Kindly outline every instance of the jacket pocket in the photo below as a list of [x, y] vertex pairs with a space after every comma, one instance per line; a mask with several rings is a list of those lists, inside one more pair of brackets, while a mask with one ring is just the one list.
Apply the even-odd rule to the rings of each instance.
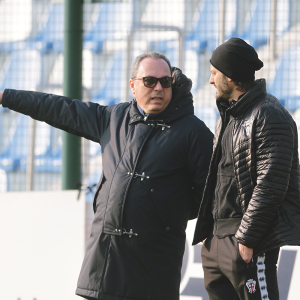
[[103, 184], [106, 180], [104, 173], [102, 171], [102, 173], [99, 183], [98, 183], [96, 192], [94, 197], [93, 204], [93, 210], [95, 214], [97, 210], [97, 201], [98, 195], [103, 185]]

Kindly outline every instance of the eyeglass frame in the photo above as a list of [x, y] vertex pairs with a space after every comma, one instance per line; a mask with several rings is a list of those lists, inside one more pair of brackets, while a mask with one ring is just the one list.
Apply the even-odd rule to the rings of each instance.
[[[152, 76], [144, 76], [146, 77], [138, 78], [131, 78], [134, 80], [143, 80], [144, 86], [148, 88], [153, 88], [157, 85], [158, 81], [159, 81], [162, 87], [165, 88], [170, 88], [172, 86], [172, 82], [173, 78], [169, 76], [166, 76], [159, 78]], [[154, 85], [150, 87], [145, 84], [145, 79], [148, 78], [154, 78], [156, 81]], [[166, 87], [162, 84], [161, 80], [166, 78], [169, 79], [171, 79], [170, 86]]]

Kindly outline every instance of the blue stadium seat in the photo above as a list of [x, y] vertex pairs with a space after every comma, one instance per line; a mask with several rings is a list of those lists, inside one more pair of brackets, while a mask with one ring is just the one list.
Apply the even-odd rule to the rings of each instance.
[[45, 154], [41, 155], [35, 156], [34, 164], [34, 168], [35, 172], [46, 173], [59, 173], [61, 172], [62, 164], [62, 147], [57, 148], [56, 150], [52, 150], [50, 146]]
[[49, 12], [47, 20], [41, 31], [34, 37], [28, 40], [28, 43], [31, 44], [30, 48], [38, 49], [43, 52], [45, 52], [50, 50], [54, 50], [60, 53], [63, 49], [64, 33], [64, 4], [52, 4], [49, 8]]
[[[156, 41], [156, 40], [148, 42], [148, 47], [149, 51], [155, 51], [166, 55], [167, 52], [177, 51], [178, 53], [178, 44], [179, 44], [178, 40], [172, 39], [165, 39], [167, 40], [162, 40]], [[168, 33], [167, 31], [166, 33]]]
[[[184, 72], [192, 81], [192, 83], [193, 83], [191, 92], [193, 93], [198, 89], [202, 87], [204, 83], [203, 80], [202, 76], [203, 70], [201, 67], [202, 65], [201, 58], [197, 53], [195, 50], [186, 50], [186, 55], [184, 63], [185, 67]], [[207, 80], [205, 80], [206, 84]]]
[[0, 168], [8, 172], [19, 171], [21, 164], [26, 165], [26, 159], [28, 148], [28, 123], [29, 117], [24, 115], [20, 114], [14, 121], [11, 125], [7, 143], [2, 151], [0, 155]]
[[[202, 87], [204, 83], [201, 74], [201, 53], [206, 50], [212, 51], [217, 47], [219, 34], [218, 30], [219, 16], [219, 0], [204, 0], [200, 2], [199, 10], [197, 14], [195, 14], [194, 23], [192, 30], [186, 37], [186, 50], [185, 65], [191, 69], [185, 68], [185, 71], [188, 76], [192, 77], [193, 85], [193, 91]], [[237, 8], [238, 0], [229, 0], [224, 3], [226, 4], [225, 9], [225, 37], [228, 38], [235, 34], [237, 26], [236, 22], [237, 16]], [[170, 57], [174, 56], [173, 52], [176, 52], [175, 56], [178, 56], [178, 41], [173, 39], [168, 40], [154, 41], [149, 43], [149, 49], [163, 53]], [[187, 64], [190, 58], [189, 55], [192, 55], [193, 62], [193, 66]], [[178, 66], [178, 59], [175, 59], [176, 63], [174, 65]], [[194, 58], [194, 52], [198, 56]], [[195, 76], [195, 72], [198, 74]]]
[[169, 59], [169, 60], [171, 64], [171, 66], [175, 66], [178, 67], [179, 65], [179, 54], [178, 49], [174, 47], [175, 48], [171, 48], [163, 52], [159, 52], [162, 53]]
[[[196, 19], [192, 31], [187, 35], [186, 44], [186, 49], [193, 49], [197, 51], [201, 51], [205, 49], [208, 49], [212, 51], [218, 46], [219, 26], [219, 0], [203, 0], [200, 4], [199, 10], [199, 14]], [[225, 38], [227, 39], [235, 34], [236, 28], [237, 0], [230, 0], [225, 2], [226, 3], [225, 24]]]
[[133, 17], [132, 14], [132, 5], [131, 1], [121, 3], [120, 2], [114, 3], [99, 3], [96, 7], [94, 13], [96, 19], [93, 23], [91, 27], [84, 36], [84, 48], [91, 50], [95, 53], [102, 52], [103, 48], [103, 44], [107, 41], [111, 40], [126, 40], [128, 32], [130, 31], [132, 24]]
[[[3, 79], [0, 83], [0, 90], [4, 90], [6, 88], [10, 88], [22, 90], [36, 90], [40, 83], [41, 71], [41, 56], [39, 51], [26, 49], [24, 50], [15, 50], [11, 52], [7, 61]], [[24, 116], [17, 116], [19, 117], [14, 121], [20, 123], [20, 125], [13, 124], [10, 130], [10, 140], [0, 154], [0, 166], [8, 172], [21, 170], [22, 171], [26, 171], [26, 165], [28, 146], [29, 135], [28, 126], [28, 117]], [[44, 144], [42, 147], [37, 144], [35, 150], [37, 156], [35, 162], [37, 172], [59, 172], [61, 165], [61, 150], [51, 148], [52, 142], [50, 136], [50, 127], [48, 124], [48, 134], [39, 134], [40, 128], [44, 126], [45, 123], [37, 122], [37, 135], [39, 136], [38, 143], [43, 139]], [[2, 112], [2, 106], [0, 112]]]
[[[0, 10], [2, 17], [0, 23], [0, 52], [9, 52], [14, 49], [24, 49], [24, 40], [31, 35], [32, 29], [34, 25], [33, 22], [34, 18], [33, 13], [34, 8], [33, 1], [16, 1], [0, 1]], [[0, 54], [3, 56], [3, 53]]]
[[[15, 120], [14, 119], [11, 125], [7, 143], [0, 154], [0, 168], [4, 169], [7, 172], [22, 171], [26, 171], [27, 154], [28, 156], [30, 138], [29, 121], [29, 117], [25, 115], [19, 114]], [[43, 122], [36, 122], [35, 156], [34, 164], [36, 172], [60, 172], [61, 168], [61, 145], [56, 142], [53, 134], [54, 130], [57, 130]]]
[[126, 73], [125, 74], [126, 52], [124, 51], [115, 52], [107, 63], [105, 70], [105, 77], [102, 81], [100, 88], [96, 94], [92, 97], [91, 101], [96, 102], [102, 105], [112, 105], [118, 103], [122, 100], [122, 94], [125, 88], [125, 84], [128, 84], [125, 79]]
[[[238, 37], [240, 37], [248, 41], [254, 48], [258, 48], [268, 42], [270, 37], [270, 33], [271, 27], [270, 28], [271, 14], [271, 0], [254, 0], [251, 5], [249, 13], [246, 19], [244, 32]], [[291, 5], [290, 0], [277, 0], [277, 7], [276, 30], [276, 35], [279, 36], [289, 29], [291, 21], [290, 18], [290, 11]]]
[[[57, 173], [61, 172], [62, 164], [62, 146], [60, 132], [59, 130], [46, 124], [42, 122], [37, 122], [36, 135], [35, 155], [34, 164], [34, 168], [35, 172], [52, 173]], [[39, 140], [40, 142], [42, 143], [38, 144]]]
[[6, 64], [6, 67], [4, 71], [4, 77], [0, 85], [0, 90], [4, 90], [5, 88], [9, 88], [25, 90], [35, 90], [40, 82], [40, 74], [41, 58], [39, 52], [36, 50], [15, 50], [12, 51]]
[[22, 41], [12, 42], [0, 43], [0, 51], [7, 52], [9, 53], [15, 50], [30, 49], [36, 49], [44, 53], [50, 50], [54, 50], [60, 53], [63, 49], [64, 31], [64, 4], [53, 4], [49, 5], [48, 14], [45, 22], [38, 34], [31, 36], [26, 39]]
[[276, 74], [273, 81], [269, 85], [268, 91], [279, 99], [286, 109], [290, 111], [294, 111], [300, 107], [300, 84], [299, 86], [300, 78], [300, 46], [296, 46], [289, 49], [282, 54], [279, 58], [277, 64]]

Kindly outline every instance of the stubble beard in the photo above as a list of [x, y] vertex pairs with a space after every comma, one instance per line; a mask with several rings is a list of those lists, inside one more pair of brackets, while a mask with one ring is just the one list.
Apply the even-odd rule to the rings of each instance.
[[231, 95], [233, 90], [234, 89], [230, 87], [224, 75], [222, 76], [222, 80], [217, 87], [217, 89], [219, 93], [219, 95], [216, 95], [216, 100], [217, 102], [226, 101], [230, 101], [231, 99]]

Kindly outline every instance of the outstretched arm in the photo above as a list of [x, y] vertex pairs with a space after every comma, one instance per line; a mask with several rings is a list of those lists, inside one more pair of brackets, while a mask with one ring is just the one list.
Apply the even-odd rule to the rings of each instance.
[[18, 112], [29, 116], [36, 120], [43, 121], [50, 125], [68, 132], [94, 141], [100, 143], [100, 138], [108, 123], [109, 123], [110, 109], [95, 103], [82, 102], [78, 100], [56, 95], [29, 91], [19, 91], [11, 89], [6, 89], [2, 95], [1, 103], [3, 106]]

